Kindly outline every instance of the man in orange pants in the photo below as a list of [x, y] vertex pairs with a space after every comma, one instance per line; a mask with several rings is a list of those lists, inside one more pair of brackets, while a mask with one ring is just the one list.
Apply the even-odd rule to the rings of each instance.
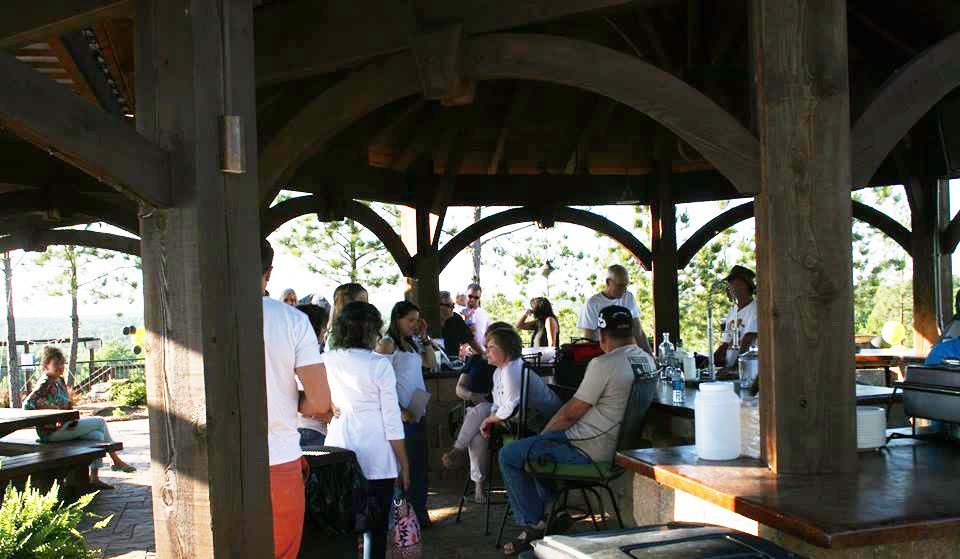
[[[302, 536], [305, 504], [304, 480], [307, 469], [299, 444], [300, 436], [297, 429], [299, 394], [295, 376], [299, 378], [304, 388], [304, 400], [300, 410], [305, 415], [317, 417], [329, 417], [331, 409], [330, 393], [316, 335], [305, 314], [293, 307], [263, 296], [263, 323], [268, 421], [268, 439], [275, 556], [279, 559], [293, 559], [297, 557]], [[261, 246], [261, 259], [263, 268], [262, 289], [264, 292], [272, 271], [273, 249], [265, 239]]]

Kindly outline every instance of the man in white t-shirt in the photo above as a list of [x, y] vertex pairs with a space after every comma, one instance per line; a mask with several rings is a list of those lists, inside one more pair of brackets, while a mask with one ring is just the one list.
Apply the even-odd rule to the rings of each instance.
[[[275, 557], [294, 559], [298, 554], [302, 535], [305, 504], [304, 483], [306, 464], [302, 457], [298, 428], [298, 407], [305, 415], [321, 417], [329, 416], [331, 409], [331, 399], [316, 335], [306, 315], [293, 307], [265, 296], [262, 300], [268, 427], [268, 440]], [[273, 249], [265, 239], [261, 244], [262, 280], [262, 291], [264, 291], [272, 273]], [[303, 405], [298, 406], [300, 398], [296, 378], [301, 381], [304, 391]]]
[[480, 307], [480, 301], [482, 290], [479, 284], [474, 283], [469, 285], [467, 289], [467, 305], [462, 314], [465, 322], [471, 331], [478, 347], [482, 348], [486, 347], [485, 340], [485, 333], [492, 321], [488, 314], [484, 309]]
[[600, 312], [605, 308], [615, 305], [628, 309], [633, 317], [634, 323], [634, 335], [637, 346], [647, 352], [652, 353], [649, 343], [639, 321], [640, 312], [633, 294], [628, 291], [629, 277], [627, 270], [621, 265], [614, 264], [608, 267], [605, 287], [603, 291], [590, 297], [581, 308], [576, 327], [583, 329], [583, 337], [599, 342], [598, 329], [598, 323]]
[[757, 305], [755, 298], [756, 287], [755, 282], [755, 273], [746, 267], [734, 265], [725, 279], [728, 287], [728, 295], [734, 304], [724, 320], [724, 329], [720, 344], [714, 355], [715, 363], [720, 366], [733, 367], [737, 361], [737, 357], [732, 352], [728, 352], [734, 341], [734, 332], [738, 332], [739, 352], [745, 351], [756, 341], [758, 328]]

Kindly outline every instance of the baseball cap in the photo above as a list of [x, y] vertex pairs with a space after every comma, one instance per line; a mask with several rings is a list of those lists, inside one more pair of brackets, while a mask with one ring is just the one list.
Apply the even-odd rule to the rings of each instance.
[[736, 278], [740, 278], [747, 282], [751, 287], [755, 288], [756, 282], [756, 276], [755, 272], [741, 265], [736, 265], [731, 268], [729, 273], [724, 279], [728, 282]]
[[599, 314], [598, 323], [599, 329], [610, 332], [632, 332], [633, 326], [633, 317], [629, 310], [624, 307], [616, 305], [611, 305], [601, 310]]

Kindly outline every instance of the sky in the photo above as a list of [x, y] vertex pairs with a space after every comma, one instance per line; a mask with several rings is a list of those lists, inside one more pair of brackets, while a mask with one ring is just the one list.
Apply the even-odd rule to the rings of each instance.
[[[69, 316], [70, 307], [69, 298], [49, 295], [39, 286], [45, 279], [55, 275], [58, 271], [34, 265], [36, 254], [15, 250], [12, 254], [15, 266], [14, 303], [17, 315], [25, 317], [44, 317]], [[291, 255], [275, 241], [291, 227], [289, 222], [270, 237], [277, 250], [273, 278], [268, 288], [276, 297], [284, 288], [291, 287], [301, 296], [318, 291], [326, 294], [329, 300], [334, 286], [321, 283], [298, 258]], [[546, 237], [567, 235], [572, 249], [593, 253], [608, 246], [609, 241], [597, 238], [593, 231], [574, 225], [558, 223], [553, 229], [544, 230], [528, 227], [510, 235], [500, 237], [495, 241], [505, 245], [529, 235]], [[99, 301], [81, 300], [79, 310], [81, 316], [98, 316], [122, 313], [128, 316], [142, 315], [142, 297], [138, 292], [132, 304], [122, 301]], [[468, 252], [464, 251], [456, 257], [440, 276], [440, 288], [454, 292], [464, 290], [472, 275], [472, 263]], [[691, 223], [678, 234], [679, 245], [694, 231], [720, 212], [716, 202], [680, 205], [678, 212], [686, 210]], [[510, 270], [497, 270], [485, 265], [482, 271], [482, 279], [486, 293], [502, 292], [511, 298], [519, 295], [519, 290], [512, 280]], [[631, 206], [595, 206], [590, 209], [628, 228], [632, 226], [635, 209]], [[379, 307], [388, 309], [394, 302], [402, 299], [405, 287], [402, 278], [398, 285], [382, 289], [372, 294], [372, 302]], [[446, 225], [462, 229], [472, 222], [472, 208], [453, 208], [448, 215]], [[950, 185], [951, 208], [960, 207], [960, 180], [953, 180]], [[110, 272], [114, 265], [90, 266], [82, 272], [88, 277], [95, 277]], [[92, 229], [124, 235], [129, 235], [108, 225], [95, 224]], [[753, 230], [753, 219], [740, 223], [737, 230], [746, 233]], [[960, 270], [960, 256], [956, 252], [953, 258], [954, 270]], [[484, 207], [484, 215], [489, 215], [504, 208]], [[731, 201], [738, 205], [746, 200]], [[501, 234], [503, 230], [491, 234]]]

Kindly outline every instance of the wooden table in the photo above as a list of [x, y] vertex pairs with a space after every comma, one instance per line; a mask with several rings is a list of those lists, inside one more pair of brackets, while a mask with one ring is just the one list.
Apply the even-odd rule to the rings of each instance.
[[75, 410], [26, 410], [15, 408], [0, 408], [0, 438], [19, 430], [55, 424], [79, 419], [79, 412]]
[[[668, 383], [658, 381], [656, 397], [650, 408], [658, 411], [672, 415], [689, 418], [694, 418], [695, 403], [699, 390], [695, 386], [687, 385], [685, 389], [685, 398], [683, 403], [672, 403], [672, 386]], [[857, 405], [885, 405], [893, 392], [892, 388], [857, 384], [856, 389]], [[902, 393], [898, 392], [894, 401], [902, 401]]]
[[820, 476], [776, 476], [761, 461], [747, 458], [720, 462], [700, 461], [693, 446], [633, 450], [619, 453], [617, 462], [637, 474], [654, 479], [664, 486], [682, 491], [708, 502], [821, 547], [856, 547], [960, 535], [960, 462], [960, 445], [952, 443], [928, 443], [909, 440], [895, 440], [883, 451], [859, 453], [859, 472], [846, 475]]
[[860, 349], [855, 356], [855, 365], [857, 369], [877, 368], [884, 370], [885, 382], [887, 386], [892, 386], [895, 380], [892, 369], [898, 368], [903, 375], [908, 365], [921, 364], [926, 360], [911, 351], [886, 349]]

